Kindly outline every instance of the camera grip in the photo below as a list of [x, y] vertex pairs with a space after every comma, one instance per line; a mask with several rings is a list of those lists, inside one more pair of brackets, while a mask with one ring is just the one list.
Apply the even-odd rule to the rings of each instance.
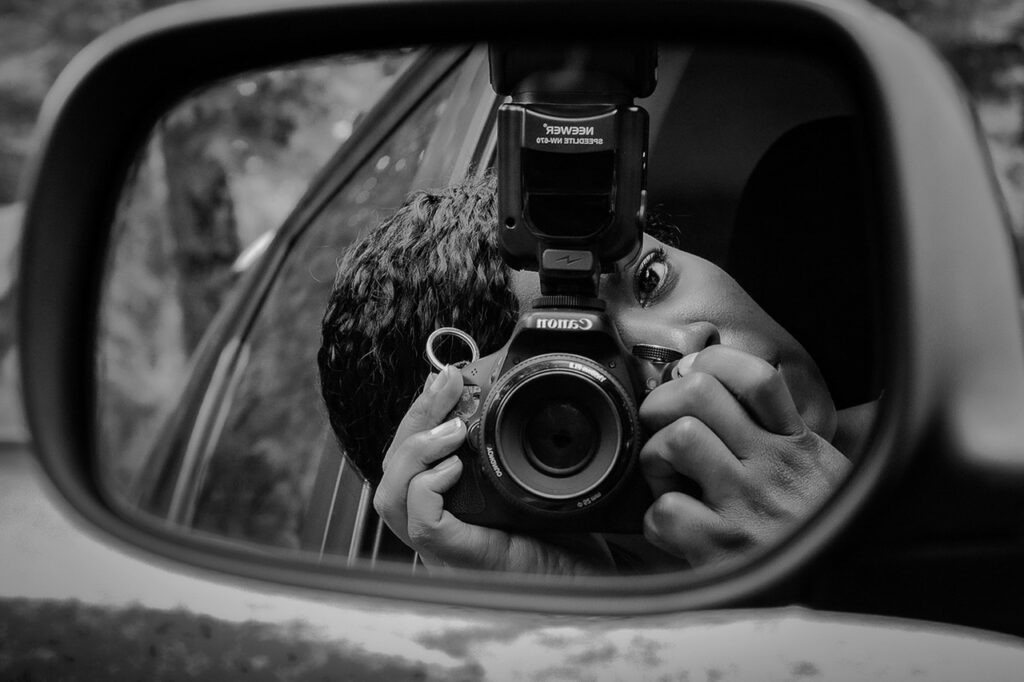
[[457, 453], [463, 464], [463, 470], [459, 479], [451, 489], [444, 494], [444, 507], [457, 517], [461, 517], [468, 514], [481, 514], [487, 505], [481, 489], [480, 473], [478, 459], [463, 446]]

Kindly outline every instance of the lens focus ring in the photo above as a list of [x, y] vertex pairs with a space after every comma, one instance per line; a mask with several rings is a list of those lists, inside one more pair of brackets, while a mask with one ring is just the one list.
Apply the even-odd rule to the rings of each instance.
[[637, 411], [631, 395], [614, 376], [598, 363], [582, 356], [566, 354], [547, 354], [526, 359], [497, 380], [489, 393], [483, 412], [481, 441], [484, 470], [499, 491], [514, 504], [535, 509], [568, 511], [597, 500], [615, 488], [635, 458], [639, 427]]

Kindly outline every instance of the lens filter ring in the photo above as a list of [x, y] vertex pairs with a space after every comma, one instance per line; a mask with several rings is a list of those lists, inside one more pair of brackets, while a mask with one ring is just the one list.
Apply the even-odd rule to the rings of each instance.
[[534, 511], [574, 511], [590, 505], [610, 493], [623, 478], [634, 460], [638, 443], [639, 421], [634, 401], [619, 381], [600, 364], [584, 356], [565, 354], [546, 354], [527, 359], [498, 379], [488, 396], [483, 412], [482, 435], [484, 470], [496, 488], [513, 504]]

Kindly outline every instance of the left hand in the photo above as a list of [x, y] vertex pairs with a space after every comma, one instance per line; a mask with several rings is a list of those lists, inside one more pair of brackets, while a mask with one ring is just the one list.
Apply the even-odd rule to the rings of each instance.
[[[715, 344], [682, 360], [681, 376], [654, 389], [642, 403], [639, 416], [652, 436], [641, 450], [640, 461], [655, 498], [645, 517], [644, 534], [649, 542], [695, 566], [716, 563], [771, 542], [813, 513], [844, 476], [850, 463], [841, 453], [807, 426], [797, 409], [783, 375], [767, 361], [735, 348]], [[681, 475], [701, 485], [701, 500], [682, 492]]]

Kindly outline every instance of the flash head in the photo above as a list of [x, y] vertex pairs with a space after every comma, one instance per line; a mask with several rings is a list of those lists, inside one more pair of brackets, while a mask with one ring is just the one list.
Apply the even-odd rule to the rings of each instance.
[[657, 53], [653, 45], [590, 46], [576, 45], [553, 47], [530, 45], [491, 44], [490, 49], [491, 80], [495, 91], [510, 98], [498, 111], [498, 195], [500, 242], [503, 259], [514, 269], [539, 271], [542, 294], [596, 296], [598, 276], [635, 257], [642, 240], [645, 198], [648, 125], [647, 113], [634, 103], [635, 98], [650, 95], [655, 86]]

